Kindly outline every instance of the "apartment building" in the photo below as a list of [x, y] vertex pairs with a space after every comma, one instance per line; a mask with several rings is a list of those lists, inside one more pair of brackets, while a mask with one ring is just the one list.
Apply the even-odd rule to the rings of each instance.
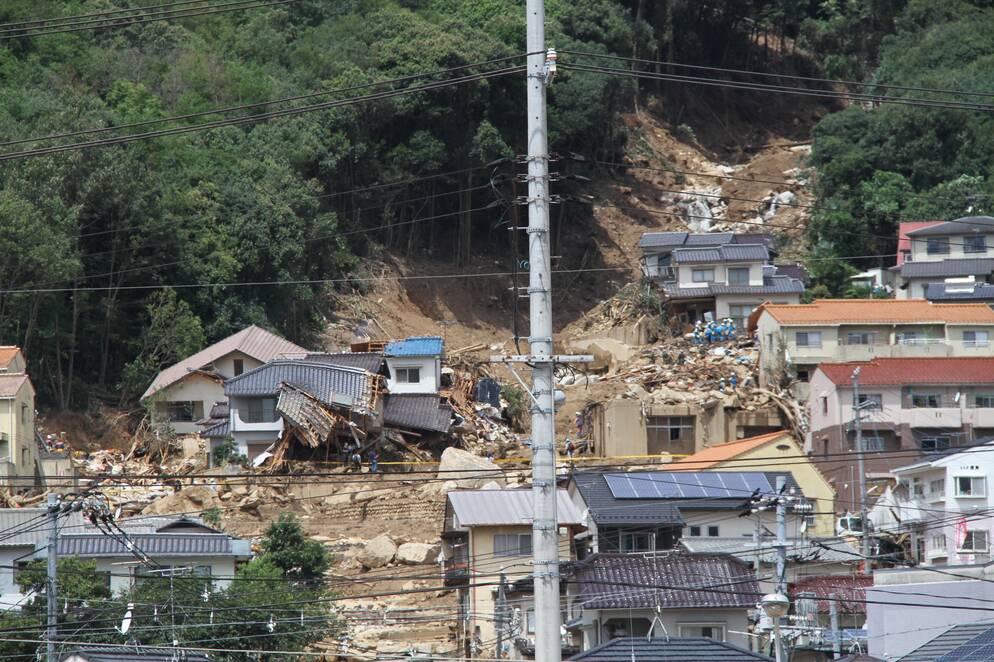
[[810, 382], [810, 428], [805, 448], [824, 474], [832, 481], [838, 493], [837, 509], [852, 509], [857, 503], [854, 485], [858, 479], [852, 472], [853, 457], [847, 455], [855, 446], [853, 372], [859, 368], [859, 398], [867, 471], [871, 478], [883, 478], [918, 455], [938, 453], [973, 444], [977, 440], [994, 436], [994, 357], [946, 357], [942, 358], [881, 358], [868, 361], [820, 364]]
[[[902, 228], [902, 232], [907, 241], [899, 252], [899, 265], [893, 269], [897, 274], [898, 286], [895, 293], [898, 299], [929, 298], [929, 289], [935, 295], [946, 290], [943, 285], [958, 279], [970, 278], [981, 284], [990, 282], [994, 276], [994, 218], [987, 216], [970, 216], [946, 222], [925, 222], [911, 228]], [[980, 288], [979, 293], [987, 292], [986, 288]]]
[[762, 234], [661, 232], [644, 234], [640, 240], [643, 274], [659, 286], [674, 312], [688, 322], [704, 319], [707, 314], [720, 318], [731, 317], [741, 329], [754, 308], [764, 301], [772, 300], [782, 303], [797, 303], [805, 287], [800, 279], [781, 273], [771, 261], [775, 254], [771, 250], [772, 236]]
[[952, 304], [931, 303], [923, 299], [899, 300], [835, 300], [827, 299], [799, 305], [762, 304], [750, 317], [748, 331], [755, 333], [760, 347], [760, 386], [797, 380], [794, 393], [800, 400], [808, 397], [807, 383], [818, 364], [828, 362], [864, 361], [879, 358], [982, 357], [994, 355], [994, 310], [982, 303]]

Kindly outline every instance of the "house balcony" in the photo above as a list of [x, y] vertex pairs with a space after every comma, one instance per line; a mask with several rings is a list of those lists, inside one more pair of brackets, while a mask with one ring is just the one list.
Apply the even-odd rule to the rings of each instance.
[[283, 429], [283, 421], [282, 417], [278, 416], [273, 421], [256, 420], [260, 417], [252, 415], [249, 410], [231, 409], [231, 432], [265, 432], [282, 433]]
[[911, 428], [960, 428], [964, 422], [961, 408], [914, 408], [903, 410], [903, 417]]
[[970, 424], [976, 428], [994, 428], [994, 408], [988, 408], [970, 407], [964, 410], [963, 416], [964, 422]]
[[457, 558], [446, 559], [443, 564], [443, 578], [445, 586], [464, 586], [468, 584], [470, 574], [468, 561], [464, 558], [455, 557]]

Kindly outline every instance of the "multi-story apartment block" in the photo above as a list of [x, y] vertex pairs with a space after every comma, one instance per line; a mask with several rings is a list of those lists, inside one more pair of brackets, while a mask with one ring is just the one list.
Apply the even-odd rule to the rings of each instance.
[[982, 287], [994, 278], [994, 218], [987, 216], [972, 216], [945, 222], [922, 223], [910, 229], [902, 228], [907, 241], [900, 252], [899, 265], [894, 268], [898, 275], [897, 299], [922, 298], [935, 300], [964, 299], [962, 291], [953, 292], [954, 297], [945, 296], [950, 284], [954, 290], [963, 290], [964, 280], [975, 283], [970, 300], [993, 300], [991, 288]]
[[778, 268], [771, 263], [770, 236], [762, 234], [660, 232], [644, 234], [638, 243], [643, 252], [642, 265], [644, 275], [658, 285], [675, 312], [689, 322], [703, 319], [708, 313], [717, 318], [731, 317], [741, 329], [753, 309], [764, 301], [772, 300], [781, 303], [797, 303], [805, 287], [799, 279], [778, 273]]
[[[824, 363], [817, 367], [810, 382], [810, 428], [805, 445], [813, 460], [834, 485], [838, 494], [837, 509], [850, 509], [857, 504], [852, 452], [855, 448], [856, 403], [859, 407], [866, 459], [866, 469], [871, 479], [888, 476], [892, 471], [919, 456], [943, 452], [994, 436], [994, 357], [880, 358], [862, 362]], [[855, 400], [853, 375], [857, 367], [859, 384], [858, 404]]]
[[994, 310], [982, 303], [964, 304], [940, 304], [918, 300], [817, 300], [810, 304], [794, 305], [763, 304], [752, 314], [748, 330], [756, 333], [760, 348], [760, 384], [764, 386], [790, 378], [796, 378], [795, 394], [800, 400], [808, 397], [807, 383], [819, 363], [830, 362], [863, 361], [879, 358], [932, 357], [981, 357], [994, 355]]

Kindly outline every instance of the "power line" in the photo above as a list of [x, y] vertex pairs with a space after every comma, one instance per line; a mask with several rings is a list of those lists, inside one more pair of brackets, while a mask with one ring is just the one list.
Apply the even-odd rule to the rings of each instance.
[[178, 2], [156, 5], [97, 12], [85, 14], [48, 18], [36, 19], [0, 24], [0, 32], [5, 32], [11, 29], [17, 29], [40, 24], [63, 22], [75, 22], [81, 19], [96, 17], [104, 17], [119, 14], [195, 4], [202, 4], [208, 0], [184, 0]]

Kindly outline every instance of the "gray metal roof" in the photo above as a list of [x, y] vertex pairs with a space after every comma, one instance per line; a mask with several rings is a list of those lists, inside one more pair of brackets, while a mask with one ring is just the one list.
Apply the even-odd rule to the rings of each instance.
[[383, 354], [378, 352], [351, 352], [347, 353], [309, 353], [303, 358], [303, 362], [335, 365], [341, 367], [358, 368], [374, 374], [379, 373], [383, 363]]
[[676, 637], [666, 636], [649, 639], [645, 637], [625, 637], [612, 639], [598, 646], [573, 656], [570, 660], [582, 660], [588, 662], [630, 662], [635, 659], [656, 662], [772, 662], [772, 658], [748, 651], [734, 645], [702, 637]]
[[[736, 235], [730, 232], [718, 233], [697, 233], [693, 234], [686, 232], [650, 232], [642, 235], [637, 246], [644, 248], [674, 248], [682, 246], [717, 246], [736, 242]], [[762, 243], [761, 240], [755, 243]]]
[[714, 283], [704, 287], [687, 288], [679, 287], [676, 283], [668, 282], [661, 284], [668, 299], [679, 299], [704, 298], [720, 295], [765, 295], [788, 294], [801, 294], [805, 290], [802, 282], [793, 278], [781, 276], [775, 276], [771, 278], [765, 278], [763, 286], [735, 285], [727, 285], [720, 283]]
[[900, 273], [903, 278], [948, 277], [953, 277], [974, 275], [985, 276], [994, 272], [994, 258], [967, 258], [963, 259], [951, 259], [939, 261], [919, 261], [905, 262], [901, 267]]
[[[4, 532], [0, 543], [0, 547], [33, 547], [40, 542], [47, 541], [48, 527], [46, 522], [47, 508], [37, 507], [38, 508], [0, 509], [0, 531]], [[80, 530], [85, 524], [82, 514], [77, 512], [70, 512], [60, 521], [60, 525], [69, 530]]]
[[580, 588], [578, 604], [583, 608], [595, 609], [655, 608], [659, 604], [663, 609], [684, 608], [754, 608], [760, 593], [754, 574], [746, 563], [730, 555], [714, 554], [692, 554], [680, 552], [666, 552], [654, 554], [595, 554], [575, 564], [571, 572]]
[[[532, 502], [533, 497], [531, 489], [500, 489], [494, 490], [481, 489], [449, 491], [447, 497], [460, 527], [515, 525], [531, 525], [533, 517]], [[583, 517], [571, 500], [566, 490], [561, 489], [557, 491], [557, 513], [559, 523], [565, 525], [584, 525]], [[460, 476], [454, 475], [451, 479], [456, 480]]]
[[600, 525], [606, 524], [621, 525], [662, 525], [683, 526], [683, 520], [678, 506], [671, 501], [659, 500], [633, 502], [615, 498], [606, 481], [603, 472], [583, 471], [573, 473], [572, 479], [593, 521]]
[[191, 652], [180, 649], [137, 645], [135, 646], [98, 646], [70, 649], [60, 654], [58, 660], [63, 661], [71, 659], [91, 662], [211, 662], [210, 658], [203, 654]]
[[447, 404], [443, 403], [437, 395], [429, 394], [391, 394], [384, 397], [383, 414], [383, 425], [441, 432], [448, 432], [453, 414], [451, 407]]
[[[827, 563], [853, 562], [858, 560], [858, 551], [845, 542], [836, 540], [826, 540], [824, 544], [828, 549], [815, 544], [812, 540], [796, 539], [787, 539], [787, 561], [795, 563], [806, 563], [810, 562]], [[720, 553], [731, 554], [748, 563], [755, 563], [756, 549], [752, 540], [747, 538], [682, 537], [679, 544], [689, 552], [700, 553]], [[777, 559], [777, 550], [774, 539], [766, 538], [760, 542], [759, 549], [761, 563], [773, 565]]]
[[987, 216], [971, 216], [924, 227], [906, 232], [907, 237], [956, 235], [994, 232], [994, 218]]
[[674, 250], [672, 254], [674, 263], [679, 264], [703, 264], [745, 262], [764, 262], [769, 260], [769, 253], [766, 246], [758, 244], [748, 245], [728, 244], [716, 247], [706, 248], [679, 248]]
[[960, 647], [978, 637], [994, 631], [994, 620], [981, 623], [968, 623], [954, 626], [944, 632], [903, 657], [899, 658], [899, 662], [934, 662], [941, 657], [948, 655]]
[[975, 283], [972, 289], [964, 291], [962, 286], [949, 286], [943, 283], [928, 283], [925, 287], [925, 298], [930, 301], [994, 301], [994, 284], [982, 283]]
[[282, 383], [287, 383], [306, 391], [326, 404], [334, 404], [361, 408], [369, 405], [371, 388], [371, 374], [360, 369], [290, 360], [277, 360], [225, 381], [225, 394], [230, 397], [251, 397], [276, 396]]
[[[225, 534], [198, 534], [170, 533], [152, 534], [141, 533], [128, 536], [137, 549], [152, 557], [213, 556], [251, 556], [248, 541], [236, 540]], [[104, 557], [132, 557], [131, 553], [119, 538], [113, 538], [108, 535], [98, 533], [70, 534], [60, 535], [58, 549], [59, 556]]]

